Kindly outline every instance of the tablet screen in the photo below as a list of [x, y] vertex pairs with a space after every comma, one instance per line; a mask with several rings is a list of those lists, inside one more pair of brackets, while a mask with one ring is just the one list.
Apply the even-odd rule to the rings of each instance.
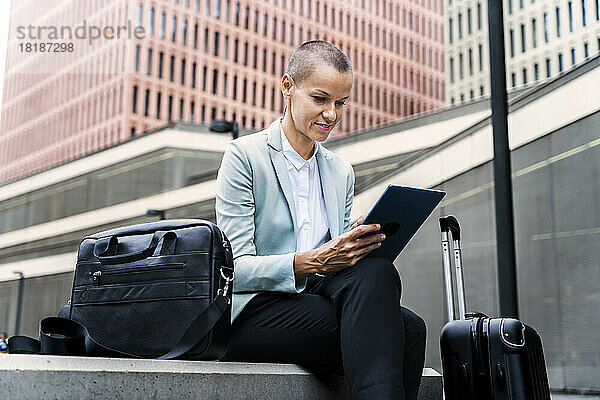
[[389, 185], [368, 214], [362, 224], [381, 224], [381, 229], [378, 233], [384, 233], [386, 238], [380, 247], [370, 252], [368, 257], [382, 257], [394, 261], [425, 221], [439, 204], [446, 193], [442, 191], [403, 186]]

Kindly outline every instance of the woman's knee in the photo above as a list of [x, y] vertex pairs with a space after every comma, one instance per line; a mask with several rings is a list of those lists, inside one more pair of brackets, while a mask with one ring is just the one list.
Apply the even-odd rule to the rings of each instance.
[[415, 338], [424, 341], [426, 340], [427, 332], [426, 324], [422, 317], [421, 317], [412, 311], [402, 306], [402, 315], [404, 320], [406, 332]]
[[356, 282], [362, 284], [371, 284], [374, 288], [381, 289], [385, 288], [387, 286], [401, 290], [401, 282], [399, 274], [393, 263], [387, 259], [381, 258], [369, 258], [367, 257], [360, 260], [357, 264], [352, 267]]

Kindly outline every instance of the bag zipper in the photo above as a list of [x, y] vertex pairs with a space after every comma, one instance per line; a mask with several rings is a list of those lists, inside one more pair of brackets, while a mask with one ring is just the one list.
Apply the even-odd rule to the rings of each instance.
[[93, 285], [97, 286], [100, 285], [100, 280], [102, 277], [120, 275], [127, 275], [140, 274], [149, 272], [154, 271], [154, 272], [159, 271], [159, 272], [169, 270], [182, 269], [184, 265], [182, 262], [181, 264], [164, 264], [153, 266], [135, 267], [125, 268], [121, 268], [113, 270], [99, 270], [92, 273], [92, 279]]

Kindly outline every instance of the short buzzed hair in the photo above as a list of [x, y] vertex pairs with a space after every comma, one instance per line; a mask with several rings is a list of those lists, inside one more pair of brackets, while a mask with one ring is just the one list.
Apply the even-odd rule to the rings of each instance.
[[320, 40], [313, 40], [305, 42], [295, 49], [290, 58], [286, 70], [286, 72], [294, 81], [298, 85], [310, 76], [315, 70], [317, 66], [325, 64], [332, 66], [340, 73], [352, 73], [352, 66], [347, 56], [337, 47], [331, 43]]

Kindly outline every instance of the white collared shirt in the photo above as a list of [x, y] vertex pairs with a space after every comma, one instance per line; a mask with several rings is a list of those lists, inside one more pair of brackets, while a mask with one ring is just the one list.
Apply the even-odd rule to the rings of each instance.
[[320, 246], [330, 238], [324, 198], [316, 156], [317, 145], [312, 155], [308, 160], [304, 160], [293, 148], [287, 139], [280, 124], [283, 154], [286, 162], [288, 174], [292, 188], [296, 213], [296, 251], [299, 252], [314, 249]]

